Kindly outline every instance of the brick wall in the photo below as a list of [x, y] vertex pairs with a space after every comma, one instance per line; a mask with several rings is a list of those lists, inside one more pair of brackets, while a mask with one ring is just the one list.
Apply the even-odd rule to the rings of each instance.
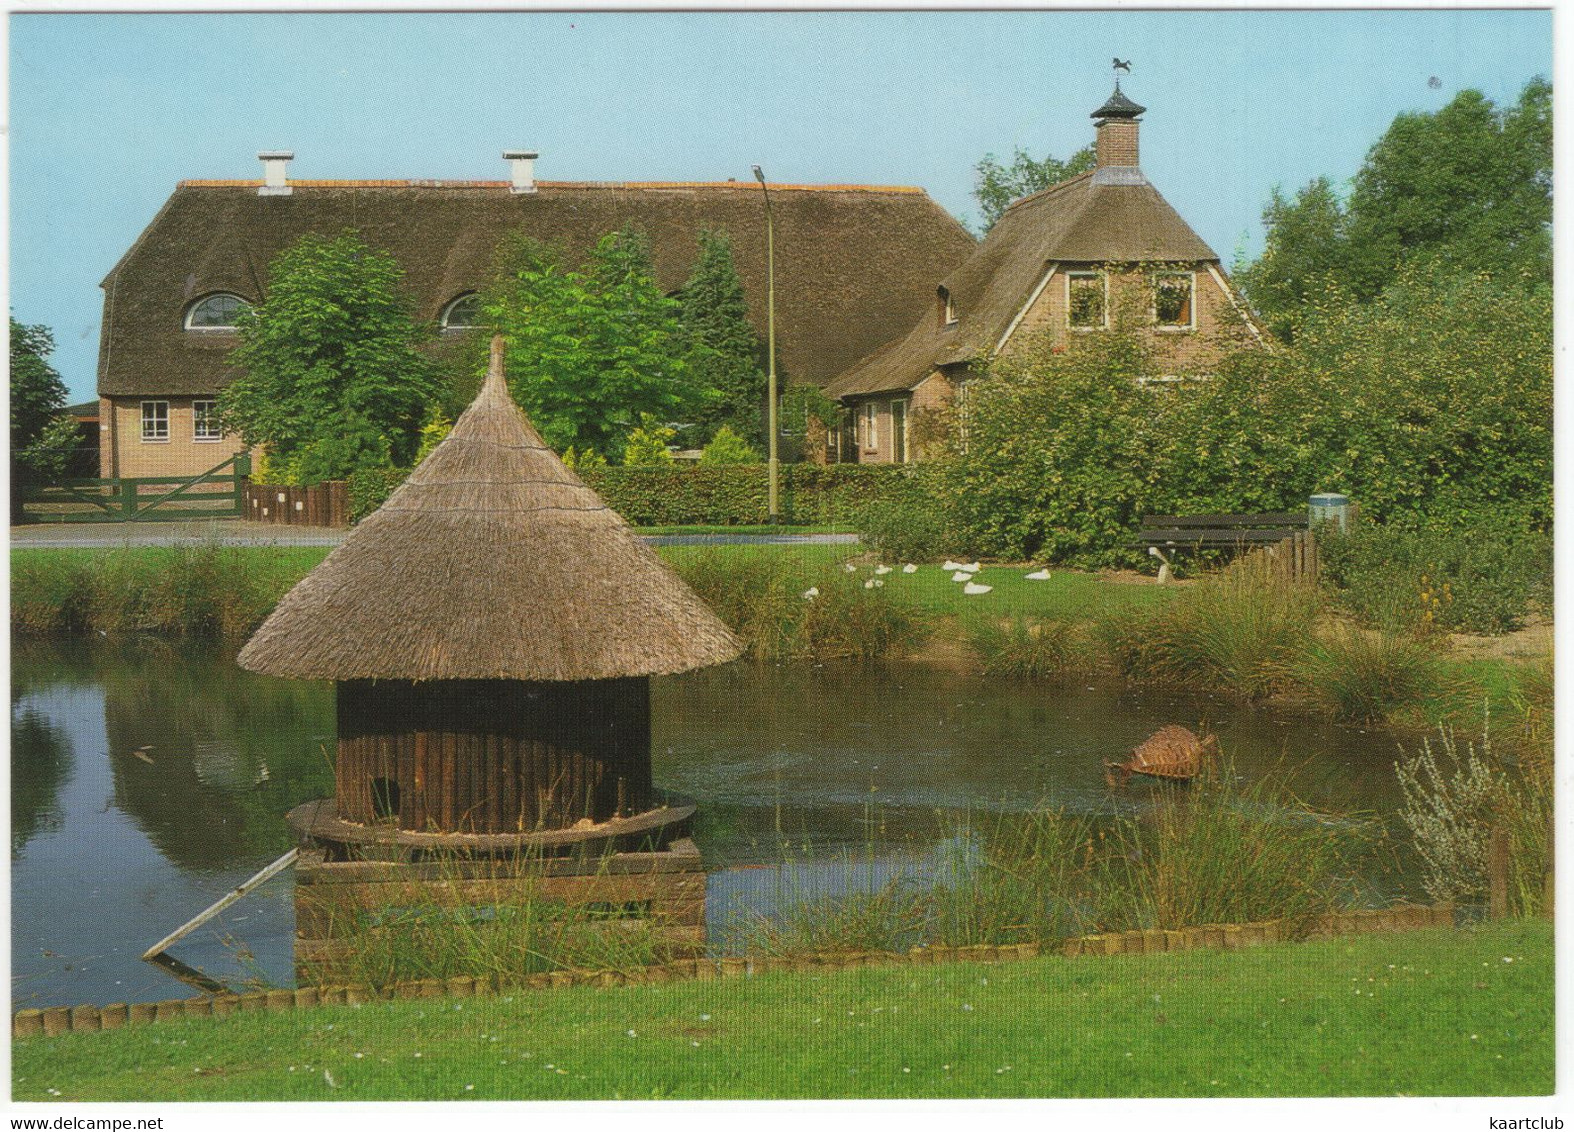
[[1098, 123], [1096, 138], [1096, 161], [1099, 166], [1138, 166], [1138, 140], [1139, 124], [1133, 119], [1112, 119]]
[[[219, 440], [196, 440], [193, 401], [212, 399], [173, 395], [165, 397], [129, 397], [101, 398], [101, 477], [131, 478], [171, 475], [195, 475], [215, 466], [244, 447], [236, 436], [226, 434]], [[168, 405], [168, 438], [163, 440], [142, 440], [142, 405], [144, 401], [159, 401]]]
[[[1193, 277], [1194, 328], [1186, 330], [1154, 327], [1149, 274], [1139, 270], [1109, 273], [1108, 315], [1111, 326], [1123, 319], [1140, 327], [1155, 349], [1162, 372], [1185, 373], [1205, 369], [1215, 361], [1226, 341], [1244, 335], [1253, 342], [1241, 316], [1205, 264], [1187, 270]], [[1056, 343], [1066, 344], [1072, 336], [1099, 332], [1071, 328], [1068, 324], [1068, 274], [1085, 268], [1061, 265], [1023, 319], [1007, 347], [1008, 351], [1037, 333], [1048, 332]], [[1087, 265], [1086, 271], [1098, 271], [1098, 265]]]

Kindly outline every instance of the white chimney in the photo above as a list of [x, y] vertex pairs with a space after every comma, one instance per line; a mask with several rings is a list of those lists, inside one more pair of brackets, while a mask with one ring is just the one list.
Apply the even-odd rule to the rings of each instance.
[[295, 157], [292, 151], [265, 151], [258, 154], [259, 159], [264, 165], [264, 183], [258, 190], [259, 195], [290, 195], [292, 191], [286, 180], [286, 164]]
[[539, 153], [534, 151], [511, 150], [502, 152], [503, 158], [509, 161], [511, 166], [511, 193], [518, 194], [536, 193], [537, 189], [534, 178], [533, 168], [535, 160], [539, 157]]

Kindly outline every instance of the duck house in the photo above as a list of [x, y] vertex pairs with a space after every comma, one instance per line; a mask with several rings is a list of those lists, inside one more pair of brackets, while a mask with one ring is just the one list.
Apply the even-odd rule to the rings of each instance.
[[508, 394], [501, 339], [495, 339], [486, 382], [451, 431], [395, 492], [282, 600], [237, 657], [243, 668], [277, 676], [335, 681], [337, 696], [336, 796], [297, 807], [287, 819], [306, 847], [297, 871], [297, 961], [352, 931], [356, 914], [385, 905], [444, 861], [486, 862], [488, 878], [548, 886], [554, 899], [614, 904], [683, 920], [673, 938], [702, 947], [704, 877], [698, 851], [687, 832], [694, 805], [665, 795], [652, 783], [650, 678], [729, 661], [741, 652], [741, 643], [641, 539], [552, 453]]

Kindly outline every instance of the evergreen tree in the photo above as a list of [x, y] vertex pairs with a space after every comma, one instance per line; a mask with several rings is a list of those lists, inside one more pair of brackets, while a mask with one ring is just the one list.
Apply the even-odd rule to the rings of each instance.
[[748, 316], [747, 301], [733, 261], [730, 237], [724, 232], [700, 231], [698, 260], [679, 296], [679, 318], [691, 367], [700, 386], [717, 391], [718, 396], [694, 415], [696, 433], [688, 439], [698, 447], [726, 427], [751, 444], [764, 446], [767, 379], [762, 363], [763, 346]]

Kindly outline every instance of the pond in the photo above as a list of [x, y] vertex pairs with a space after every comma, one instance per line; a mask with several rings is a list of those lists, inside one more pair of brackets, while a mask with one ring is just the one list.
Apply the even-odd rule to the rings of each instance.
[[[1167, 722], [1214, 730], [1243, 779], [1293, 772], [1297, 793], [1319, 809], [1389, 814], [1398, 806], [1394, 736], [1231, 703], [1088, 682], [1059, 685], [979, 676], [912, 664], [736, 665], [653, 682], [653, 754], [656, 783], [700, 802], [696, 839], [712, 869], [708, 890], [713, 939], [722, 939], [740, 909], [769, 907], [788, 873], [793, 891], [880, 878], [922, 865], [962, 822], [1045, 805], [1079, 813], [1147, 805], [1152, 786], [1111, 793], [1100, 770]], [[16, 642], [12, 656], [12, 1007], [184, 998], [192, 990], [139, 959], [141, 951], [291, 847], [282, 817], [294, 804], [332, 793], [333, 686], [255, 676], [236, 667], [232, 650], [141, 638], [127, 642]], [[293, 923], [291, 879], [286, 871], [172, 949], [181, 960], [226, 983], [290, 984]]]

